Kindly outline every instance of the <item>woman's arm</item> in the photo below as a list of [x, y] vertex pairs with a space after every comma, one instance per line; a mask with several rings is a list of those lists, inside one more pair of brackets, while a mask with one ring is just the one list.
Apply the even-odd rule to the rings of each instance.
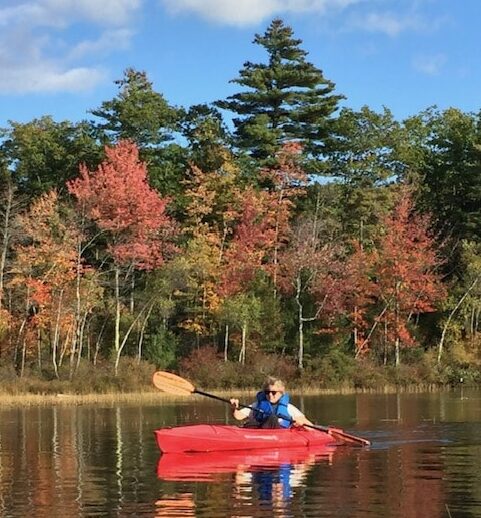
[[288, 410], [291, 417], [293, 421], [293, 425], [296, 426], [313, 425], [313, 424], [298, 408], [291, 404], [288, 405]]
[[244, 420], [249, 417], [250, 412], [250, 408], [244, 408], [240, 409], [239, 406], [239, 400], [233, 398], [229, 400], [231, 405], [232, 414], [235, 419], [240, 421]]

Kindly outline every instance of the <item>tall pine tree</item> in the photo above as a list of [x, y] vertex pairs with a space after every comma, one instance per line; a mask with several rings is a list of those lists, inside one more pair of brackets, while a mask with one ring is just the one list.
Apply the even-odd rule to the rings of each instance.
[[342, 96], [333, 94], [335, 84], [324, 77], [322, 71], [306, 60], [307, 52], [300, 48], [302, 40], [293, 38], [293, 30], [279, 19], [274, 19], [263, 36], [257, 34], [253, 42], [264, 47], [268, 54], [269, 59], [267, 64], [245, 63], [240, 73], [240, 77], [231, 81], [249, 89], [215, 103], [220, 107], [238, 114], [234, 121], [239, 148], [248, 151], [254, 159], [265, 161], [273, 158], [284, 142], [288, 140], [298, 140], [303, 143], [306, 153], [314, 157], [321, 155], [326, 148], [331, 130], [330, 126], [331, 116], [336, 110]]

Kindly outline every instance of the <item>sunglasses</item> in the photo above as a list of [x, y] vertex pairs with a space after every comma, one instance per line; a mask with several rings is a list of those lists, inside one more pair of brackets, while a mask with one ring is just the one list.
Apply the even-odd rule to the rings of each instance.
[[281, 391], [271, 390], [266, 390], [263, 392], [267, 395], [265, 396], [270, 395], [274, 396], [278, 393], [281, 393]]

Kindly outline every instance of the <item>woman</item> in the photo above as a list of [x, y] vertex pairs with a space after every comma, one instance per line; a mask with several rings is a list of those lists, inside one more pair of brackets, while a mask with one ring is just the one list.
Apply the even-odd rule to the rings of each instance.
[[235, 419], [241, 421], [248, 420], [246, 426], [262, 428], [287, 428], [294, 426], [313, 425], [299, 409], [289, 402], [289, 396], [285, 391], [285, 386], [281, 379], [270, 377], [264, 383], [263, 390], [258, 393], [256, 397], [256, 401], [251, 405], [252, 409], [248, 408], [239, 408], [239, 399], [230, 399], [232, 410], [232, 414]]

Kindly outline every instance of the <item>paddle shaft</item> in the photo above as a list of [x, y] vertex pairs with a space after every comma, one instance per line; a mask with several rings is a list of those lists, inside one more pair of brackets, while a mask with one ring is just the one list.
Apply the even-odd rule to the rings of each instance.
[[[344, 439], [348, 439], [352, 441], [367, 445], [368, 445], [370, 441], [347, 434], [341, 430], [333, 429], [319, 425], [314, 425], [304, 424], [303, 426], [327, 433], [332, 434]], [[230, 400], [199, 390], [196, 387], [193, 392], [194, 393], [201, 395], [223, 402], [230, 404]], [[247, 405], [239, 403], [239, 407], [243, 408], [247, 408], [253, 411], [258, 413], [265, 414], [263, 410]], [[292, 419], [285, 416], [281, 417], [288, 420], [292, 423], [294, 422]]]

